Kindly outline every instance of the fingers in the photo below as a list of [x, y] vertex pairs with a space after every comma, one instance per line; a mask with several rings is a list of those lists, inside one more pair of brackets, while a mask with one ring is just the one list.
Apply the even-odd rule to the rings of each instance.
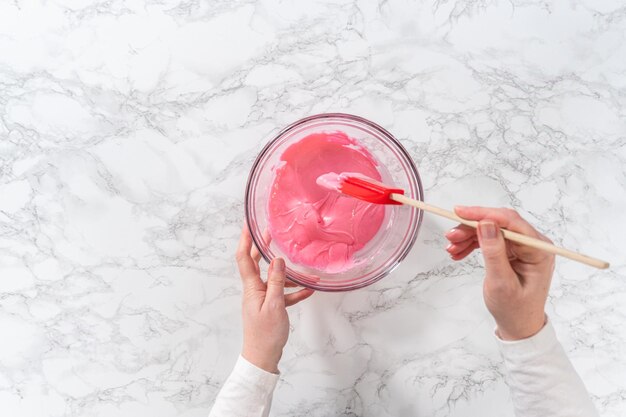
[[301, 286], [297, 284], [289, 279], [286, 279], [285, 283], [285, 287], [294, 288], [292, 287], [297, 287]]
[[476, 229], [472, 228], [472, 227], [461, 224], [448, 231], [445, 236], [450, 242], [455, 243], [464, 241], [468, 239], [476, 237]]
[[463, 259], [468, 256], [471, 252], [479, 247], [479, 245], [477, 241], [472, 241], [470, 245], [468, 247], [461, 251], [457, 253], [451, 254], [451, 258], [456, 261], [462, 260]]
[[255, 266], [256, 273], [260, 276], [260, 268], [259, 263], [262, 256], [255, 244], [253, 244], [250, 253], [252, 259], [253, 259]]
[[258, 262], [259, 264], [261, 258], [261, 254], [257, 248], [256, 245], [253, 245], [251, 251], [251, 256], [254, 261], [257, 265], [258, 267]]
[[306, 288], [290, 294], [284, 294], [284, 287], [297, 287], [298, 285], [286, 279], [286, 274], [285, 261], [281, 258], [275, 258], [270, 265], [268, 272], [267, 287], [265, 301], [273, 301], [277, 307], [284, 307], [293, 305], [311, 296], [314, 292], [314, 290]]
[[237, 251], [236, 252], [236, 259], [238, 267], [244, 288], [245, 289], [259, 289], [263, 287], [263, 284], [258, 273], [257, 266], [250, 254], [251, 252], [252, 240], [247, 226], [243, 226], [241, 235]]
[[504, 238], [498, 226], [493, 222], [489, 220], [479, 221], [478, 233], [479, 243], [485, 262], [486, 276], [486, 280], [490, 280], [502, 282], [509, 280], [508, 284], [512, 284], [513, 279], [517, 283], [519, 283], [517, 277], [510, 264], [507, 253], [507, 250]]
[[452, 259], [457, 261], [463, 259], [468, 256], [471, 252], [479, 247], [477, 239], [476, 229], [462, 224], [459, 225], [448, 231], [445, 236], [451, 243], [446, 248]]
[[460, 253], [464, 251], [472, 245], [478, 242], [475, 238], [471, 238], [464, 241], [459, 242], [455, 243], [450, 243], [446, 248], [446, 249], [451, 255], [455, 255]]
[[496, 223], [499, 227], [527, 235], [533, 237], [539, 237], [539, 233], [514, 210], [506, 208], [494, 208], [470, 206], [456, 206], [455, 209], [456, 214], [466, 219], [479, 221], [489, 219]]
[[284, 292], [286, 276], [285, 271], [285, 261], [281, 258], [275, 258], [271, 263], [268, 271], [267, 288], [265, 302], [270, 302], [277, 307], [284, 307], [285, 299]]
[[306, 288], [298, 291], [294, 293], [288, 294], [284, 296], [286, 306], [291, 306], [296, 304], [310, 297], [315, 291], [311, 289]]
[[[539, 239], [549, 241], [546, 237], [541, 234], [515, 211], [511, 209], [501, 208], [469, 207], [457, 206], [454, 211], [460, 216], [472, 220], [489, 220], [495, 223], [500, 227]], [[529, 263], [538, 263], [546, 260], [550, 255], [543, 251], [516, 243], [508, 242], [510, 248], [509, 252], [517, 258]]]
[[[251, 255], [257, 264], [259, 263], [262, 256], [256, 245], [253, 245], [251, 252]], [[262, 236], [263, 242], [260, 242], [263, 244], [267, 246], [269, 246], [271, 242], [271, 237], [270, 233], [268, 229], [267, 229], [263, 232]]]

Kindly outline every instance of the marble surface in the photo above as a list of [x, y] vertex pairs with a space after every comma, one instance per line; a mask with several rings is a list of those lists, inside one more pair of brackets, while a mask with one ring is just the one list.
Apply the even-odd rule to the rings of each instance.
[[[558, 262], [548, 307], [560, 339], [603, 416], [626, 415], [626, 273], [624, 247], [626, 216], [626, 9], [622, 0], [560, 0], [298, 1], [98, 0], [90, 3], [73, 0], [13, 1], [0, 2], [0, 407], [10, 417], [105, 416], [206, 416], [238, 353], [241, 341], [240, 288], [233, 255], [242, 221], [244, 181], [257, 152], [275, 131], [302, 116], [331, 111], [349, 112], [373, 119], [396, 135], [411, 153], [422, 175], [428, 201], [447, 207], [460, 202], [514, 207], [558, 243], [612, 261], [611, 270], [599, 271], [564, 260]], [[452, 224], [427, 216], [410, 257], [393, 275], [366, 289], [344, 294], [319, 294], [291, 311], [292, 331], [274, 401], [272, 416], [512, 416], [510, 399], [492, 332], [493, 323], [481, 300], [482, 267], [479, 254], [457, 264], [448, 259], [442, 234]]]

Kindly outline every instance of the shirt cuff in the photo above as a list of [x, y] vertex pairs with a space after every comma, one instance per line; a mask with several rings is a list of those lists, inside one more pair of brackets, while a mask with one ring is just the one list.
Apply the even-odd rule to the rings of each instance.
[[268, 372], [254, 365], [248, 361], [242, 356], [240, 355], [234, 367], [233, 374], [237, 375], [248, 384], [254, 387], [260, 396], [264, 396], [271, 395], [279, 379], [279, 375]]
[[507, 341], [503, 340], [494, 332], [500, 351], [505, 359], [519, 360], [523, 360], [542, 355], [554, 348], [558, 341], [556, 337], [555, 331], [549, 319], [546, 316], [546, 322], [541, 330], [531, 337], [524, 339], [512, 341]]

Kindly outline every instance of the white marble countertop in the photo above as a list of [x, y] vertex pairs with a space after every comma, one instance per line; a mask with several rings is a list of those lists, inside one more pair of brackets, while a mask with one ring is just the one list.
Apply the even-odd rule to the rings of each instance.
[[[421, 173], [427, 200], [448, 208], [456, 203], [513, 206], [558, 243], [612, 261], [611, 270], [599, 271], [563, 259], [558, 262], [548, 308], [559, 337], [603, 416], [626, 415], [626, 89], [626, 7], [622, 0], [338, 1], [133, 1], [17, 0], [0, 3], [0, 407], [10, 417], [103, 416], [206, 416], [241, 347], [240, 284], [232, 257], [243, 218], [243, 191], [250, 164], [271, 134], [299, 117], [337, 110], [368, 117], [394, 133], [410, 151]], [[426, 215], [419, 239], [407, 261], [393, 275], [366, 289], [344, 294], [319, 294], [291, 311], [293, 330], [282, 363], [282, 377], [275, 394], [273, 416], [513, 416], [502, 366], [492, 335], [493, 323], [481, 301], [482, 262], [478, 254], [459, 264], [448, 259], [442, 234], [452, 224]]]

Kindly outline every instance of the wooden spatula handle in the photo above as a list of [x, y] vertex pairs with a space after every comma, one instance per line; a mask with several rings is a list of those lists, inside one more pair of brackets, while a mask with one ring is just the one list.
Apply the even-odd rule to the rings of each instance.
[[[605, 269], [609, 267], [609, 263], [586, 255], [569, 250], [529, 236], [501, 228], [504, 237], [509, 240], [527, 246], [565, 257], [600, 269]], [[478, 222], [461, 218], [453, 212], [431, 205], [419, 200], [412, 199], [401, 194], [391, 194], [390, 198], [405, 205], [409, 205], [428, 212], [450, 219], [477, 229]]]

